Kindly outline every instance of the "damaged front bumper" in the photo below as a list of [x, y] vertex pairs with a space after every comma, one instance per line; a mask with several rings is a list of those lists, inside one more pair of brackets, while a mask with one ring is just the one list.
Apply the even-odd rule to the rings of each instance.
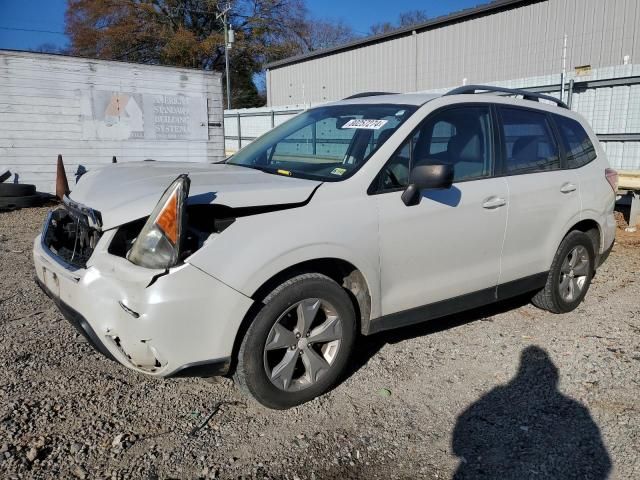
[[103, 354], [134, 370], [156, 376], [206, 376], [226, 373], [238, 329], [253, 301], [211, 276], [187, 263], [164, 272], [137, 266], [125, 259], [108, 253], [107, 248], [116, 231], [111, 230], [103, 233], [84, 268], [68, 265], [49, 249], [40, 236], [35, 239], [33, 256], [38, 283], [57, 304], [63, 314]]

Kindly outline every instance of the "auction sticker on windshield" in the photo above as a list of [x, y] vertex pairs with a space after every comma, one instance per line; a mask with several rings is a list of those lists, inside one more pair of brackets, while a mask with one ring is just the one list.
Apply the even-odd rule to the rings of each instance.
[[377, 130], [381, 128], [388, 122], [387, 120], [369, 119], [353, 119], [345, 123], [342, 128], [359, 129], [364, 129]]

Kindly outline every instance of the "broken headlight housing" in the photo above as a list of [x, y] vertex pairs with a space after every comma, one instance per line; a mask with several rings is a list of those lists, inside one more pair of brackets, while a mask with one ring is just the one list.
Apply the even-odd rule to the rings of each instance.
[[180, 258], [180, 248], [182, 236], [185, 229], [185, 206], [189, 191], [190, 181], [187, 174], [182, 174], [174, 181], [164, 193], [140, 232], [127, 255], [127, 259], [137, 265], [148, 268], [157, 269], [164, 269], [174, 266]]

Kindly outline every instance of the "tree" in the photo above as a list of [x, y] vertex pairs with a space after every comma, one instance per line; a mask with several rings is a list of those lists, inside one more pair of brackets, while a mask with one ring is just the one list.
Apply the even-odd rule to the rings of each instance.
[[429, 18], [425, 11], [421, 10], [412, 10], [400, 14], [396, 23], [392, 23], [387, 21], [375, 24], [370, 27], [370, 34], [375, 35], [392, 32], [392, 31], [426, 22]]
[[374, 24], [370, 27], [369, 31], [371, 35], [377, 35], [390, 32], [395, 30], [399, 28], [392, 23], [387, 21], [388, 22], [382, 22]]
[[398, 21], [400, 27], [406, 27], [415, 25], [420, 24], [426, 22], [429, 18], [424, 10], [414, 10], [402, 13], [400, 13]]
[[341, 21], [313, 20], [306, 20], [301, 26], [297, 34], [300, 46], [300, 53], [307, 53], [328, 48], [349, 42], [358, 37], [350, 26]]
[[[66, 13], [66, 32], [71, 39], [70, 54], [94, 58], [111, 59], [151, 64], [167, 65], [224, 71], [224, 38], [222, 20], [216, 17], [220, 0], [69, 0]], [[302, 32], [306, 13], [302, 0], [235, 0], [229, 19], [236, 33], [236, 41], [231, 51], [232, 105], [237, 108], [265, 104], [252, 81], [253, 76], [262, 70], [263, 63], [299, 53], [301, 48], [295, 32]]]

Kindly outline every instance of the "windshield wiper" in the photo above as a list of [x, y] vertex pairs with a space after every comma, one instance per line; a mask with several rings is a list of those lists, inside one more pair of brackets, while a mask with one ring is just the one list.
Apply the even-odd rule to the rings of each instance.
[[266, 173], [273, 174], [277, 174], [277, 170], [268, 168], [269, 167], [259, 165], [251, 164], [230, 163], [226, 163], [230, 165], [245, 167], [261, 171]]

